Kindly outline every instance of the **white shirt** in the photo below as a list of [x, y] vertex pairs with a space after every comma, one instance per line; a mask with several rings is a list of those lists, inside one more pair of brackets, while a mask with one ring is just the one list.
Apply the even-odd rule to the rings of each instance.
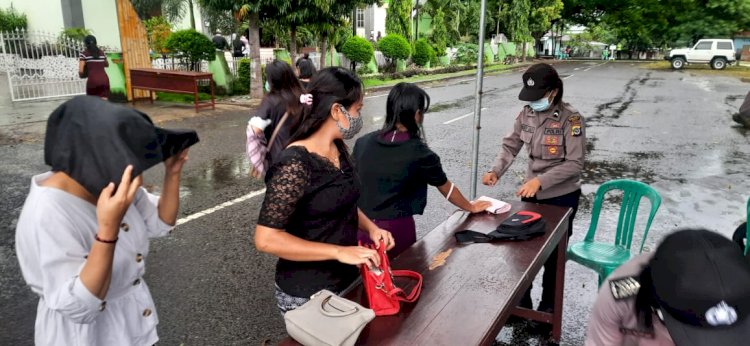
[[18, 221], [16, 232], [16, 250], [23, 276], [32, 291], [40, 296], [35, 327], [35, 345], [152, 345], [158, 341], [156, 330], [158, 320], [151, 294], [142, 278], [145, 272], [145, 260], [149, 250], [149, 238], [163, 236], [169, 233], [172, 227], [160, 220], [158, 214], [158, 197], [140, 188], [133, 203], [124, 216], [115, 249], [110, 287], [103, 301], [91, 293], [82, 283], [79, 276], [98, 230], [96, 207], [88, 202], [64, 191], [39, 185], [53, 174], [49, 172], [32, 178], [31, 188]]

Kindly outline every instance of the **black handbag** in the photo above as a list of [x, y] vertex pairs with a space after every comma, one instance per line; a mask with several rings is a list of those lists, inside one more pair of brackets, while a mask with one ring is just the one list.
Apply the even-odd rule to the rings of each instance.
[[509, 217], [504, 221], [493, 231], [487, 234], [470, 230], [465, 230], [458, 232], [454, 235], [460, 244], [483, 243], [501, 241], [519, 241], [532, 239], [545, 233], [546, 223], [540, 214], [529, 211], [519, 211]]

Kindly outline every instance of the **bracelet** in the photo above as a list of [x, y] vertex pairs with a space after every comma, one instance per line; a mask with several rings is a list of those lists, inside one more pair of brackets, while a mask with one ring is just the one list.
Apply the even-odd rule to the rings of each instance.
[[455, 183], [451, 183], [451, 187], [450, 187], [449, 191], [445, 197], [448, 201], [449, 200], [451, 195], [454, 190], [455, 185], [453, 184]]
[[113, 244], [117, 242], [118, 238], [116, 238], [113, 240], [107, 240], [100, 238], [98, 234], [96, 234], [95, 239], [95, 240], [100, 242], [109, 244]]

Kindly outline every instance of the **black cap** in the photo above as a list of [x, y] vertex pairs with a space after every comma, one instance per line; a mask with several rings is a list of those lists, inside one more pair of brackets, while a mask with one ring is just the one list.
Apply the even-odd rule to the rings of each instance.
[[556, 70], [551, 65], [543, 63], [540, 63], [530, 66], [523, 75], [523, 87], [519, 95], [519, 100], [528, 102], [540, 100], [550, 90], [557, 88], [560, 82], [559, 76]]
[[133, 165], [133, 178], [149, 168], [163, 161], [198, 142], [197, 132], [190, 130], [168, 129], [156, 127], [147, 115], [129, 107], [113, 104], [92, 96], [78, 96], [62, 104], [48, 118], [44, 149], [45, 163], [51, 166], [53, 171], [65, 172], [97, 198], [109, 182], [119, 183], [127, 165]]
[[654, 293], [658, 306], [658, 315], [664, 322], [675, 344], [680, 345], [747, 345], [750, 341], [750, 263], [732, 241], [716, 233], [705, 230], [686, 230], [676, 232], [666, 237], [656, 251], [650, 263]]

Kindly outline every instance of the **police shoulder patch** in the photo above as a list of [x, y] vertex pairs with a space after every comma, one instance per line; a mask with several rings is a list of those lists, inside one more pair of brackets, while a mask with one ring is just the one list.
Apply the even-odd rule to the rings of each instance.
[[637, 278], [638, 277], [631, 276], [615, 279], [611, 279], [609, 283], [611, 292], [615, 300], [619, 300], [631, 298], [636, 296], [641, 286]]
[[579, 115], [573, 115], [569, 117], [568, 116], [568, 120], [572, 123], [580, 123], [581, 121], [581, 116]]

